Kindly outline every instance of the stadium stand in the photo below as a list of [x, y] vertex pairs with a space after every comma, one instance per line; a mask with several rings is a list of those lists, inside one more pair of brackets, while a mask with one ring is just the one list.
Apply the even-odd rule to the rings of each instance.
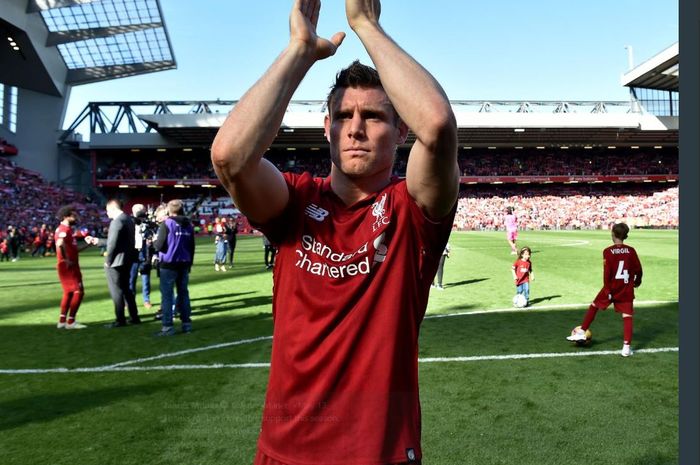
[[12, 161], [0, 157], [0, 239], [6, 237], [8, 226], [13, 226], [23, 232], [26, 248], [31, 245], [35, 235], [42, 224], [48, 225], [51, 232], [59, 224], [55, 216], [61, 205], [72, 204], [76, 206], [80, 216], [79, 226], [86, 228], [93, 234], [97, 232], [102, 232], [107, 220], [103, 208], [97, 205], [84, 195], [48, 182], [37, 173], [15, 165]]
[[[587, 150], [583, 151], [503, 150], [495, 151], [464, 151], [459, 158], [461, 176], [564, 176], [579, 175], [588, 176], [678, 174], [678, 158], [676, 149], [656, 150], [619, 149], [616, 153], [609, 149]], [[156, 181], [166, 179], [186, 180], [199, 179], [212, 183], [217, 183], [210, 161], [203, 155], [198, 158], [182, 154], [168, 157], [143, 157], [127, 155], [117, 159], [101, 160], [97, 167], [96, 176], [98, 181], [113, 180], [149, 180]], [[323, 159], [316, 153], [302, 151], [286, 157], [279, 153], [267, 157], [282, 171], [298, 172], [307, 171], [317, 176], [326, 176], [330, 171], [330, 158], [325, 154]], [[403, 152], [397, 158], [394, 171], [396, 176], [405, 177], [407, 155]]]
[[521, 228], [527, 230], [551, 230], [596, 229], [607, 228], [611, 222], [624, 221], [633, 227], [656, 228], [678, 228], [678, 187], [661, 187], [647, 184], [622, 186], [618, 184], [564, 185], [540, 185], [533, 184], [502, 187], [469, 186], [461, 191], [454, 227], [458, 230], [502, 230], [504, 212], [509, 205], [514, 207]]

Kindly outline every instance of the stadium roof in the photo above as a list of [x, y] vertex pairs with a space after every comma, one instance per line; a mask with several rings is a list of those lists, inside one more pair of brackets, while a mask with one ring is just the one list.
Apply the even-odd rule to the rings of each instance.
[[[461, 146], [485, 147], [492, 146], [590, 145], [635, 145], [678, 144], [677, 123], [645, 113], [630, 112], [630, 102], [523, 102], [507, 101], [497, 102], [453, 101], [452, 105], [458, 124], [458, 141]], [[235, 101], [175, 101], [171, 102], [92, 102], [65, 133], [65, 140], [82, 125], [89, 125], [90, 142], [74, 139], [84, 149], [179, 147], [209, 147]], [[325, 113], [324, 101], [292, 101], [284, 117], [272, 147], [322, 147], [327, 145], [323, 125]], [[407, 146], [416, 140], [411, 132], [406, 142]]]
[[0, 11], [0, 31], [15, 43], [16, 48], [0, 47], [0, 59], [9, 65], [0, 67], [0, 82], [54, 95], [62, 95], [62, 84], [76, 85], [175, 68], [176, 64], [171, 44], [158, 0], [2, 0], [4, 11]]
[[679, 91], [679, 44], [677, 42], [666, 49], [623, 75], [621, 80], [623, 85], [629, 87], [642, 88], [667, 91]]
[[46, 45], [57, 47], [68, 68], [67, 83], [79, 84], [174, 68], [176, 64], [161, 12], [159, 0], [30, 0], [28, 12], [40, 12], [49, 32]]

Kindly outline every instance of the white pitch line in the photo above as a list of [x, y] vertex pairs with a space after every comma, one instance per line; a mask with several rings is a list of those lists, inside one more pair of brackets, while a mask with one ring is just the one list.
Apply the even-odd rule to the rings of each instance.
[[[270, 340], [273, 336], [262, 336], [262, 337], [240, 340], [201, 347], [147, 357], [134, 359], [109, 365], [107, 367], [114, 368], [138, 364], [150, 361], [180, 356], [203, 351], [212, 350], [245, 344], [253, 343], [265, 340]], [[425, 316], [425, 319], [469, 315], [495, 313], [522, 312], [522, 309], [502, 308], [503, 309], [485, 310], [481, 310], [448, 314], [438, 314]], [[528, 307], [528, 310], [564, 309], [567, 308], [587, 307], [588, 304], [564, 304], [560, 305], [538, 306]], [[670, 303], [662, 301], [644, 301], [635, 303], [636, 305]]]
[[[0, 369], [0, 374], [12, 375], [21, 374], [51, 374], [58, 373], [62, 374], [79, 373], [131, 372], [162, 371], [189, 370], [214, 369], [269, 368], [270, 364], [266, 362], [259, 363], [225, 364], [186, 364], [155, 366], [109, 366], [85, 368], [23, 369]], [[617, 355], [621, 354], [618, 350], [586, 351], [552, 353], [472, 356], [450, 357], [419, 358], [419, 363], [437, 363], [487, 361], [534, 359]], [[664, 348], [640, 349], [633, 352], [637, 354], [643, 354], [673, 352], [679, 352], [679, 347], [668, 347]]]
[[[523, 354], [501, 355], [472, 356], [466, 357], [447, 357], [425, 358], [419, 359], [420, 364], [421, 363], [467, 362], [476, 361], [509, 360], [524, 359], [553, 358], [593, 356], [612, 355], [620, 355], [620, 350], [608, 351], [585, 351], [558, 353]], [[678, 347], [667, 347], [669, 348], [641, 349], [634, 351], [634, 354], [647, 353], [678, 352]]]
[[273, 336], [263, 336], [255, 338], [240, 340], [225, 343], [221, 343], [197, 348], [184, 350], [176, 352], [161, 354], [154, 356], [134, 359], [109, 365], [105, 367], [114, 368], [156, 360], [180, 356], [198, 352], [223, 348], [239, 345], [253, 343], [266, 340], [271, 340]]
[[[511, 307], [488, 310], [478, 310], [452, 313], [442, 314], [426, 314], [425, 319], [442, 318], [460, 316], [499, 313], [527, 313], [533, 310], [563, 310], [579, 308], [587, 309], [590, 303], [580, 304], [567, 304], [551, 305], [533, 306], [525, 308], [515, 308]], [[640, 307], [663, 304], [678, 303], [678, 301], [635, 301], [634, 305]]]
[[163, 371], [201, 369], [241, 368], [267, 368], [271, 364], [265, 363], [222, 364], [196, 365], [198, 364], [188, 365], [141, 366], [111, 366], [75, 368], [28, 369], [0, 369], [0, 374], [45, 374], [96, 373], [119, 372], [152, 371]]

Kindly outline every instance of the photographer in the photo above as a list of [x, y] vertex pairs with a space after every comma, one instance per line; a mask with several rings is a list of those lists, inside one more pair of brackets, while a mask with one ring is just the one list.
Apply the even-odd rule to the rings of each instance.
[[153, 242], [156, 234], [158, 226], [148, 214], [143, 204], [135, 204], [132, 208], [132, 213], [135, 224], [135, 247], [138, 252], [138, 261], [133, 264], [131, 269], [129, 285], [133, 293], [136, 294], [136, 285], [137, 277], [140, 273], [142, 282], [142, 295], [145, 309], [149, 309], [153, 306], [150, 301], [150, 275], [152, 268], [152, 258], [154, 254]]

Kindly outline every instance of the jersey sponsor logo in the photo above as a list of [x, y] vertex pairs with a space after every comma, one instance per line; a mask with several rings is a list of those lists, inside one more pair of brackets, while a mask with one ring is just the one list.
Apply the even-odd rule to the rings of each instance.
[[372, 214], [375, 218], [375, 220], [372, 227], [374, 232], [378, 230], [381, 226], [389, 224], [389, 219], [386, 215], [386, 205], [387, 195], [385, 192], [372, 206]]
[[312, 203], [305, 208], [305, 214], [316, 221], [321, 222], [329, 215], [329, 211], [326, 210]]
[[[381, 233], [372, 243], [366, 242], [353, 252], [339, 252], [334, 250], [328, 245], [323, 243], [310, 235], [303, 235], [300, 242], [301, 248], [296, 249], [297, 259], [295, 266], [312, 274], [337, 279], [370, 274], [371, 267], [385, 260], [388, 248], [384, 243], [385, 234]], [[374, 249], [374, 255], [370, 266], [370, 255]]]
[[[298, 249], [296, 251], [298, 258], [295, 266], [317, 276], [327, 276], [335, 279], [355, 276], [359, 274], [370, 274], [370, 269], [369, 258], [367, 254], [369, 248], [369, 244], [365, 243], [355, 251], [350, 253], [340, 252], [335, 251], [329, 246], [317, 240], [309, 235], [303, 235], [301, 242], [302, 250]], [[359, 260], [353, 260], [357, 257], [361, 257], [365, 256]], [[354, 261], [351, 263], [347, 263], [352, 260]], [[327, 261], [331, 261], [330, 265]]]

